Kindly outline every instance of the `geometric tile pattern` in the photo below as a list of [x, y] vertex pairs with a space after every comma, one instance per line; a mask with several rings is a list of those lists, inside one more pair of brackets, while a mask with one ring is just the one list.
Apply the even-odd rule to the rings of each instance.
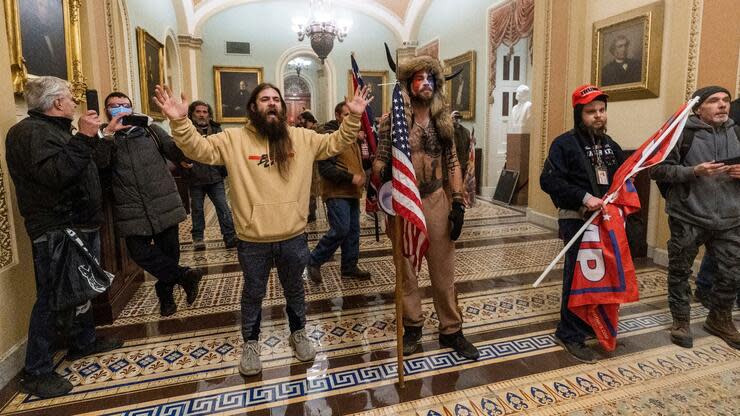
[[[396, 359], [391, 359], [347, 368], [332, 369], [309, 376], [304, 374], [297, 378], [226, 388], [216, 392], [202, 393], [179, 400], [174, 398], [152, 405], [143, 404], [132, 406], [121, 412], [117, 411], [105, 414], [138, 415], [153, 415], [168, 414], [187, 415], [216, 414], [229, 411], [255, 409], [279, 405], [281, 401], [302, 398], [317, 394], [335, 394], [343, 390], [354, 389], [373, 383], [394, 383], [396, 376]], [[522, 359], [527, 356], [546, 353], [557, 347], [552, 333], [528, 334], [503, 340], [496, 340], [477, 344], [482, 357], [473, 364], [453, 352], [441, 351], [425, 355], [408, 357], [404, 362], [404, 371], [408, 378], [417, 378], [433, 372], [447, 371], [462, 365], [467, 367], [484, 365], [491, 361], [515, 357]], [[620, 322], [619, 329], [620, 337], [662, 329], [672, 321], [669, 311], [649, 312], [639, 317], [626, 317]], [[574, 394], [573, 387], [594, 393], [598, 387], [591, 378], [575, 379], [564, 385], [567, 389], [554, 385], [555, 392], [567, 396]], [[671, 360], [663, 360], [661, 366], [656, 368], [658, 377], [663, 374], [661, 368], [673, 368], [677, 371], [691, 364], [692, 360], [676, 363]], [[692, 319], [703, 318], [708, 312], [704, 307], [694, 307], [692, 311]], [[726, 347], [714, 354], [724, 354], [736, 360], [740, 356]], [[516, 406], [522, 397], [507, 396], [509, 406]]]
[[355, 416], [397, 415], [404, 416], [461, 415], [562, 414], [620, 415], [637, 414], [698, 414], [727, 415], [736, 414], [740, 401], [736, 386], [740, 381], [740, 353], [716, 338], [703, 338], [690, 350], [671, 345], [648, 352], [603, 361], [595, 366], [583, 365], [461, 391], [356, 414]]
[[[542, 271], [562, 247], [562, 241], [558, 239], [543, 240], [501, 244], [492, 246], [456, 249], [456, 281], [479, 280]], [[392, 256], [379, 256], [366, 259], [360, 258], [360, 267], [371, 272], [374, 276], [368, 281], [341, 279], [338, 261], [326, 262], [322, 267], [323, 282], [319, 285], [306, 280], [305, 288], [307, 301], [333, 298], [339, 294], [346, 296], [373, 293], [391, 293], [395, 287], [395, 272]], [[208, 275], [201, 283], [201, 294], [193, 306], [186, 306], [182, 289], [176, 288], [175, 293], [179, 311], [169, 319], [175, 319], [202, 314], [237, 310], [241, 295], [242, 279], [241, 271], [229, 273]], [[157, 301], [153, 286], [154, 282], [148, 281], [143, 283], [112, 325], [117, 326], [135, 323], [160, 321]], [[268, 284], [268, 288], [263, 306], [284, 305], [282, 289], [273, 268]], [[431, 285], [425, 261], [419, 276], [419, 287], [426, 287]], [[532, 254], [526, 256], [516, 255], [523, 251]], [[227, 255], [236, 256], [233, 252], [221, 251]]]

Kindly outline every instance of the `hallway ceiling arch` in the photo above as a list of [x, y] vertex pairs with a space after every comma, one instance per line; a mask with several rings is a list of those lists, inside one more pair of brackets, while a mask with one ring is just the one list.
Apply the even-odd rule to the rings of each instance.
[[[418, 29], [418, 22], [422, 17], [431, 0], [369, 0], [365, 1], [347, 0], [334, 0], [334, 6], [353, 10], [367, 15], [377, 20], [392, 31], [398, 38], [399, 42], [412, 39]], [[180, 0], [182, 6], [181, 15], [184, 19], [188, 34], [195, 36], [200, 36], [200, 32], [203, 25], [210, 17], [229, 8], [245, 4], [270, 1], [268, 0]], [[290, 20], [286, 20], [286, 28], [289, 27]]]

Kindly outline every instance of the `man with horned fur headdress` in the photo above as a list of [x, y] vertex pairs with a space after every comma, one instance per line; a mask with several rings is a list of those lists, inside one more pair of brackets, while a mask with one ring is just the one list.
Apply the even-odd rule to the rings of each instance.
[[[426, 56], [418, 56], [405, 61], [398, 67], [397, 76], [403, 90], [407, 120], [409, 128], [409, 147], [429, 236], [429, 247], [425, 255], [428, 264], [435, 308], [439, 321], [439, 342], [444, 347], [451, 347], [463, 357], [475, 360], [479, 358], [479, 352], [475, 346], [465, 339], [462, 332], [462, 315], [457, 303], [457, 296], [454, 280], [455, 248], [454, 242], [460, 235], [464, 217], [464, 209], [462, 175], [454, 143], [454, 130], [449, 108], [444, 97], [444, 76], [439, 60]], [[403, 323], [404, 327], [403, 346], [404, 355], [410, 355], [419, 349], [424, 319], [416, 272], [407, 259], [403, 259], [407, 277], [403, 284]], [[373, 175], [380, 175], [385, 180], [390, 179], [391, 142], [390, 119], [385, 119], [380, 128], [377, 155], [373, 167]]]

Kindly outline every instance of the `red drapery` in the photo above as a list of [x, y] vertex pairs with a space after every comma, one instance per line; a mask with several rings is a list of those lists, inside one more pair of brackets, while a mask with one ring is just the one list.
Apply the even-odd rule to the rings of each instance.
[[488, 94], [489, 100], [495, 87], [496, 73], [496, 51], [501, 44], [511, 47], [524, 37], [531, 37], [532, 33], [534, 18], [534, 0], [511, 0], [494, 9], [490, 10], [488, 18], [489, 56], [489, 64], [490, 66], [488, 88]]

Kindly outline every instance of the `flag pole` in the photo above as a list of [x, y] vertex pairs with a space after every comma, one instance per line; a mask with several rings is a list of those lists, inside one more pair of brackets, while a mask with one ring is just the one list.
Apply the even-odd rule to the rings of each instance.
[[533, 287], [537, 287], [544, 279], [549, 272], [553, 269], [556, 264], [560, 259], [585, 231], [586, 229], [593, 221], [600, 212], [600, 210], [596, 210], [591, 216], [583, 225], [574, 236], [568, 243], [552, 261], [533, 284]]
[[396, 271], [395, 303], [396, 309], [396, 332], [397, 338], [396, 342], [397, 358], [397, 370], [399, 387], [405, 388], [404, 377], [403, 354], [403, 286], [405, 279], [404, 257], [402, 251], [402, 218], [398, 216], [388, 218], [393, 224], [392, 240], [393, 258]]

